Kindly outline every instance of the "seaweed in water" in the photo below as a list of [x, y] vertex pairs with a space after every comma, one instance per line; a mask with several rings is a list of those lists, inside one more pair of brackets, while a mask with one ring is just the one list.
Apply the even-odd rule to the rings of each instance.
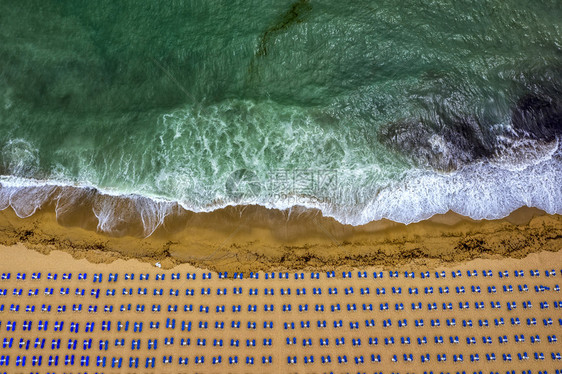
[[260, 40], [260, 42], [256, 56], [266, 56], [268, 52], [267, 47], [269, 40], [271, 36], [286, 29], [294, 24], [300, 23], [304, 21], [304, 15], [311, 10], [310, 0], [298, 0], [292, 4], [289, 10], [281, 16], [276, 23], [265, 30]]

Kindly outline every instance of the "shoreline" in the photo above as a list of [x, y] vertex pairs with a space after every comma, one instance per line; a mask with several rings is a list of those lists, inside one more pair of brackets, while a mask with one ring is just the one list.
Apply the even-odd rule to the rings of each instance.
[[93, 213], [74, 214], [58, 221], [53, 206], [45, 206], [29, 218], [19, 218], [10, 207], [0, 212], [0, 244], [10, 246], [18, 243], [45, 254], [55, 250], [62, 250], [79, 259], [84, 258], [93, 263], [106, 263], [121, 259], [136, 259], [153, 264], [160, 262], [163, 268], [170, 268], [182, 263], [188, 263], [196, 267], [218, 271], [250, 271], [355, 268], [378, 266], [385, 268], [400, 266], [415, 268], [435, 268], [479, 258], [488, 259], [508, 257], [522, 258], [531, 253], [543, 251], [559, 251], [562, 247], [562, 216], [548, 214], [536, 208], [520, 208], [504, 219], [477, 221], [452, 212], [434, 216], [427, 220], [406, 225], [386, 220], [375, 221], [361, 226], [344, 225], [331, 218], [323, 217], [319, 211], [297, 208], [287, 211], [272, 210], [258, 206], [230, 207], [207, 213], [189, 213], [169, 219], [148, 238], [130, 235], [110, 236], [96, 230], [96, 224], [92, 219]]

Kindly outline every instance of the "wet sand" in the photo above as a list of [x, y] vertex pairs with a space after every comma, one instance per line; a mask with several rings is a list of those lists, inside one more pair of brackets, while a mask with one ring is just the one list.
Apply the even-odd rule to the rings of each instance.
[[290, 211], [277, 211], [255, 206], [225, 208], [211, 213], [182, 213], [167, 221], [148, 238], [130, 234], [108, 235], [96, 229], [97, 222], [91, 211], [84, 210], [81, 214], [57, 218], [54, 209], [46, 207], [26, 219], [18, 218], [10, 208], [0, 211], [0, 244], [11, 245], [18, 243], [42, 253], [59, 250], [69, 253], [75, 258], [97, 263], [133, 258], [154, 264], [159, 261], [166, 269], [186, 262], [196, 267], [220, 271], [240, 271], [354, 268], [377, 266], [388, 268], [399, 266], [420, 269], [456, 264], [474, 259], [523, 258], [529, 254], [541, 251], [559, 251], [562, 247], [562, 215], [549, 215], [535, 208], [521, 208], [504, 219], [476, 221], [451, 212], [417, 223], [406, 225], [384, 220], [361, 226], [343, 225], [332, 219], [321, 216], [317, 211], [294, 209]]

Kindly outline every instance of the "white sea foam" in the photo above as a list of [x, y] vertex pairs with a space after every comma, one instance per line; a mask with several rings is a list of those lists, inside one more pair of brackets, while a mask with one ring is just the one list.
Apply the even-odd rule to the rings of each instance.
[[[162, 117], [155, 140], [161, 146], [149, 152], [150, 141], [146, 141], [147, 148], [136, 156], [122, 152], [120, 157], [108, 157], [103, 165], [95, 164], [94, 158], [77, 154], [70, 166], [55, 165], [48, 180], [22, 178], [38, 165], [37, 151], [30, 142], [20, 139], [7, 143], [2, 150], [4, 166], [13, 175], [0, 177], [0, 209], [12, 208], [19, 217], [28, 217], [50, 202], [54, 202], [58, 219], [82, 206], [90, 207], [98, 221], [97, 230], [116, 234], [123, 233], [127, 224], [143, 226], [143, 235], [150, 236], [178, 206], [193, 212], [208, 212], [228, 206], [256, 205], [283, 210], [298, 206], [315, 209], [345, 224], [358, 225], [385, 218], [402, 223], [413, 223], [450, 210], [477, 219], [502, 218], [521, 206], [533, 206], [551, 213], [562, 213], [562, 159], [559, 141], [548, 143], [532, 140], [498, 136], [497, 153], [492, 160], [467, 165], [452, 173], [411, 167], [379, 144], [374, 146], [346, 128], [326, 126], [322, 121], [313, 123], [314, 116], [297, 108], [276, 107], [274, 103], [256, 103], [233, 101], [209, 108], [203, 112], [187, 108]], [[246, 168], [258, 181], [243, 193], [232, 193], [227, 186], [233, 175]], [[455, 156], [441, 138], [436, 136], [431, 139], [433, 149], [449, 158]], [[320, 181], [331, 173], [335, 173], [335, 182], [319, 189]], [[289, 187], [284, 186], [284, 172], [292, 173]]]
[[275, 197], [265, 194], [234, 199], [223, 198], [212, 203], [197, 204], [193, 201], [175, 201], [157, 196], [149, 196], [100, 188], [88, 185], [75, 185], [53, 181], [43, 181], [7, 176], [0, 177], [0, 210], [11, 206], [19, 217], [28, 217], [49, 202], [55, 201], [57, 215], [71, 211], [87, 200], [98, 220], [98, 230], [110, 233], [118, 233], [121, 227], [129, 222], [142, 223], [145, 237], [151, 235], [174, 210], [177, 205], [194, 212], [206, 212], [232, 205], [246, 205], [255, 204], [282, 210], [298, 206], [317, 209], [345, 224], [358, 225], [385, 218], [402, 223], [416, 222], [450, 210], [477, 219], [495, 219], [505, 217], [511, 212], [523, 206], [536, 207], [552, 214], [562, 214], [562, 156], [559, 148], [547, 157], [544, 152], [537, 152], [542, 156], [530, 162], [523, 168], [507, 167], [504, 162], [474, 164], [452, 173], [440, 173], [428, 170], [411, 169], [401, 179], [381, 187], [371, 188], [357, 181], [365, 182], [364, 173], [351, 172], [340, 174], [349, 176], [337, 186], [339, 190], [330, 198], [298, 194], [290, 194]]

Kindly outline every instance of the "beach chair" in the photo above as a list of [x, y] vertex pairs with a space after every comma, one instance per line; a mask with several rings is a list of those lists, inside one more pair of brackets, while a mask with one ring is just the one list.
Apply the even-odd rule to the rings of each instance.
[[16, 366], [20, 366], [25, 367], [26, 363], [26, 356], [24, 355], [20, 356], [19, 354], [16, 358]]
[[129, 359], [129, 368], [138, 368], [138, 366], [139, 358], [135, 358], [131, 357]]
[[246, 346], [249, 347], [255, 347], [256, 343], [255, 345], [255, 339], [247, 339], [246, 342]]
[[122, 364], [122, 358], [118, 358], [114, 357], [112, 359], [112, 368], [118, 367], [116, 368], [121, 368]]
[[107, 351], [109, 346], [109, 341], [107, 340], [100, 340], [99, 343], [99, 349], [100, 351], [104, 350]]
[[317, 323], [317, 327], [320, 328], [326, 328], [327, 326], [327, 322], [324, 320], [318, 320]]
[[178, 360], [178, 364], [181, 365], [187, 365], [188, 363], [188, 358], [186, 357], [179, 357]]
[[56, 350], [60, 349], [61, 339], [52, 339], [51, 344], [51, 349], [53, 350], [58, 349]]
[[233, 294], [237, 295], [241, 295], [242, 293], [242, 287], [234, 287], [233, 290]]
[[458, 362], [463, 362], [464, 360], [463, 355], [461, 354], [454, 354], [453, 357], [453, 362], [457, 363]]
[[292, 329], [294, 330], [295, 328], [294, 322], [289, 322], [291, 323], [285, 322], [284, 323], [284, 328], [285, 330]]

